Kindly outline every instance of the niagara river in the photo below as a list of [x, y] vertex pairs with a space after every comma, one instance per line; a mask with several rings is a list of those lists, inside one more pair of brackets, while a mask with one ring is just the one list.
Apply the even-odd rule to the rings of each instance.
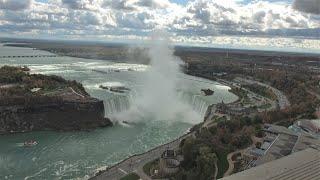
[[[156, 115], [152, 112], [142, 115], [136, 113], [134, 117], [125, 113], [138, 106], [136, 102], [146, 93], [151, 97], [163, 96], [157, 99], [164, 99], [164, 94], [156, 90], [162, 86], [169, 86], [170, 84], [158, 82], [159, 87], [153, 88], [146, 88], [145, 81], [148, 71], [152, 68], [148, 65], [124, 63], [103, 60], [58, 56], [56, 57], [34, 57], [4, 58], [0, 59], [0, 65], [27, 66], [31, 69], [31, 73], [36, 73], [52, 75], [57, 75], [69, 80], [75, 80], [82, 83], [88, 93], [92, 96], [104, 101], [106, 117], [110, 118], [114, 123], [114, 127], [102, 128], [87, 132], [83, 131], [75, 132], [61, 132], [47, 131], [13, 134], [0, 136], [0, 179], [87, 179], [100, 169], [110, 166], [132, 155], [143, 152], [172, 140], [184, 134], [194, 125], [202, 121], [208, 106], [223, 101], [227, 103], [237, 100], [237, 96], [229, 92], [229, 87], [223, 85], [213, 81], [187, 75], [181, 72], [176, 75], [178, 83], [175, 89], [178, 98], [184, 103], [191, 107], [192, 115], [186, 116], [183, 111], [170, 118], [164, 113]], [[47, 52], [32, 49], [0, 46], [0, 54], [8, 55], [51, 54]], [[33, 138], [38, 142], [38, 146], [24, 147], [22, 143]], [[215, 91], [211, 96], [204, 96], [200, 90], [209, 88]], [[127, 91], [123, 92], [110, 91], [110, 87], [125, 87]], [[159, 108], [155, 102], [150, 108]], [[176, 104], [167, 104], [172, 109]], [[108, 87], [108, 90], [101, 87]]]

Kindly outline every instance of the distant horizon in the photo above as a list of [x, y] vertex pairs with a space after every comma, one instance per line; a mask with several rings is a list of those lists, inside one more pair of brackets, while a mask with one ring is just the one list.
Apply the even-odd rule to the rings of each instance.
[[[303, 48], [295, 47], [297, 48], [289, 47], [279, 47], [257, 46], [234, 45], [226, 44], [220, 44], [198, 43], [182, 43], [172, 41], [172, 45], [176, 47], [197, 48], [204, 48], [230, 50], [252, 51], [275, 52], [288, 53], [297, 54], [301, 54], [320, 55], [320, 49], [313, 49]], [[95, 43], [102, 44], [111, 44], [132, 45], [141, 46], [149, 44], [151, 40], [150, 39], [140, 40], [127, 39], [127, 40], [123, 39], [111, 40], [83, 39], [73, 39], [51, 38], [29, 38], [9, 37], [0, 37], [0, 42], [7, 39], [21, 41], [47, 41], [64, 42], [68, 43], [75, 42], [81, 42], [91, 44], [91, 45]], [[320, 39], [319, 42], [320, 44]]]

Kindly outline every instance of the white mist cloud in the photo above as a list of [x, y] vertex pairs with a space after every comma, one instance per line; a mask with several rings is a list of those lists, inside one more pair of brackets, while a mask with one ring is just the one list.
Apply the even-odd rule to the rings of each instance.
[[185, 103], [180, 99], [178, 97], [177, 85], [179, 84], [178, 74], [180, 73], [180, 64], [182, 61], [177, 57], [173, 55], [173, 48], [170, 48], [169, 41], [165, 33], [157, 32], [152, 38], [152, 42], [149, 48], [148, 55], [151, 61], [149, 66], [151, 66], [143, 77], [143, 89], [133, 102], [132, 108], [122, 114], [117, 115], [117, 119], [125, 120], [131, 122], [145, 119], [146, 121], [151, 119], [147, 117], [157, 117], [155, 120], [168, 121], [173, 121], [178, 120], [194, 124], [201, 121], [201, 115], [194, 111], [190, 105]]

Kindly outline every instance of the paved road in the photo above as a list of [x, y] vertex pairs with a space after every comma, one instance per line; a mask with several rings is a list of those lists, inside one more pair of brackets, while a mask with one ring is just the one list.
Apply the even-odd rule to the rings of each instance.
[[273, 101], [272, 100], [255, 93], [245, 88], [241, 87], [241, 85], [236, 85], [240, 83], [238, 82], [242, 80], [237, 78], [234, 82], [230, 81], [228, 81], [221, 79], [217, 79], [218, 82], [231, 87], [232, 86], [238, 88], [240, 88], [253, 96], [254, 96], [260, 99], [266, 101], [264, 102], [268, 102], [272, 105], [270, 107], [265, 110], [269, 111], [275, 109], [276, 109], [277, 105], [277, 102]]
[[158, 158], [167, 148], [174, 149], [178, 147], [180, 143], [181, 140], [184, 139], [189, 136], [193, 135], [193, 133], [189, 133], [171, 142], [157, 147], [149, 151], [142, 154], [133, 156], [109, 168], [100, 174], [90, 179], [93, 180], [118, 180], [123, 177], [127, 174], [134, 172], [140, 175], [140, 177], [144, 180], [149, 178], [145, 176], [145, 175], [142, 170], [143, 165]]
[[227, 155], [227, 158], [229, 166], [228, 170], [225, 172], [223, 177], [224, 177], [228, 176], [232, 174], [234, 169], [234, 165], [235, 161], [232, 160], [232, 156], [235, 154], [239, 153], [244, 154], [244, 152], [248, 150], [250, 147], [247, 148], [238, 150], [239, 151], [232, 152]]
[[218, 168], [217, 161], [215, 161], [214, 165], [215, 167], [215, 169], [214, 180], [218, 179], [217, 178], [218, 172]]
[[285, 109], [290, 106], [290, 103], [288, 99], [285, 95], [284, 93], [277, 89], [267, 84], [259, 82], [260, 81], [251, 80], [238, 77], [236, 79], [240, 81], [241, 82], [247, 83], [250, 84], [257, 84], [261, 86], [266, 87], [272, 90], [273, 92], [277, 97], [279, 107], [281, 110]]

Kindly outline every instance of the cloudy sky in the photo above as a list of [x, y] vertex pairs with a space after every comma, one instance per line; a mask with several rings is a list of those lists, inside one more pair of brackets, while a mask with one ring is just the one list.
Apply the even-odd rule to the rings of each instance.
[[320, 50], [320, 0], [0, 0], [0, 37], [7, 37], [47, 38], [115, 41], [120, 40], [143, 40], [148, 38], [152, 32], [162, 29], [168, 32], [174, 42], [188, 44], [197, 44], [223, 46], [247, 46], [303, 48], [316, 50]]

